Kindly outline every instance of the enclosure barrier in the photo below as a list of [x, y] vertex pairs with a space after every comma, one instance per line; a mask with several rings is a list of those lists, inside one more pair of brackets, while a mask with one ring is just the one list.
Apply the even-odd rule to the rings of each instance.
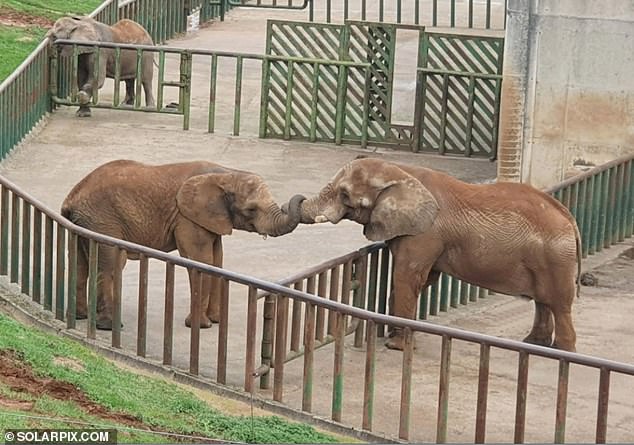
[[407, 1], [399, 0], [391, 1], [383, 0], [228, 0], [228, 5], [261, 8], [300, 10], [308, 8], [308, 21], [342, 22], [349, 19], [419, 25], [446, 27], [480, 28], [487, 29], [504, 29], [506, 25], [506, 6], [507, 0], [486, 0], [482, 1], [474, 0], [411, 0]]
[[[334, 142], [341, 144], [343, 139], [346, 96], [351, 77], [355, 74], [363, 79], [369, 75], [369, 63], [309, 58], [204, 50], [187, 50], [175, 47], [86, 42], [59, 39], [55, 43], [50, 65], [51, 79], [50, 87], [52, 101], [57, 104], [78, 106], [77, 67], [80, 47], [89, 47], [98, 54], [105, 50], [114, 49], [115, 66], [114, 91], [111, 101], [99, 101], [99, 91], [93, 91], [92, 106], [98, 108], [113, 108], [183, 115], [183, 129], [188, 130], [190, 125], [191, 81], [193, 59], [205, 57], [211, 69], [209, 88], [208, 123], [208, 132], [214, 133], [216, 124], [216, 105], [218, 101], [218, 64], [221, 59], [235, 59], [235, 79], [233, 101], [233, 135], [239, 135], [241, 123], [242, 85], [245, 61], [254, 61], [262, 64], [262, 96], [258, 126], [266, 128], [266, 122], [278, 129], [286, 140], [297, 133], [299, 127], [311, 134], [311, 139], [316, 141], [318, 132], [318, 98], [323, 91], [318, 85], [324, 85], [324, 73], [333, 74], [334, 104], [334, 121], [330, 129]], [[158, 53], [158, 91], [155, 108], [141, 106], [141, 84], [142, 60], [145, 52]], [[124, 51], [136, 51], [135, 99], [132, 107], [120, 102], [120, 88], [121, 58]], [[72, 86], [66, 97], [58, 84], [59, 50], [66, 45], [72, 45], [70, 77], [65, 81]], [[364, 86], [359, 92], [362, 104], [359, 111], [361, 137], [360, 142], [363, 147], [367, 145], [368, 102], [369, 90]], [[166, 54], [179, 55], [180, 63], [178, 80], [165, 80]], [[179, 104], [174, 108], [164, 106], [164, 87], [175, 87], [179, 89]], [[308, 93], [304, 98], [312, 103], [309, 109], [298, 108], [291, 98]], [[312, 73], [312, 85], [306, 90], [299, 89], [300, 84], [306, 88], [306, 81], [300, 82], [295, 73]], [[269, 97], [281, 95], [288, 99], [282, 105], [270, 102]], [[93, 66], [93, 76], [98, 76], [99, 62]], [[284, 72], [284, 79], [279, 79], [278, 70]], [[298, 113], [304, 113], [304, 119], [298, 119]], [[272, 86], [272, 79], [277, 79], [277, 83]], [[273, 115], [271, 109], [278, 113]]]
[[627, 155], [593, 168], [586, 172], [571, 178], [546, 190], [569, 209], [576, 219], [581, 236], [583, 257], [591, 255], [632, 236], [634, 231], [634, 155]]
[[[571, 365], [599, 369], [596, 427], [596, 442], [606, 441], [611, 376], [616, 373], [634, 377], [634, 366], [412, 320], [403, 319], [369, 311], [281, 285], [260, 280], [88, 231], [69, 222], [4, 178], [0, 178], [0, 273], [19, 285], [22, 291], [72, 329], [82, 328], [76, 318], [77, 253], [82, 243], [87, 243], [89, 255], [88, 292], [88, 319], [83, 328], [90, 339], [96, 339], [97, 267], [100, 250], [109, 248], [138, 255], [139, 261], [136, 354], [145, 357], [147, 344], [148, 284], [148, 264], [150, 260], [159, 261], [165, 269], [164, 293], [165, 303], [162, 362], [172, 366], [175, 268], [192, 270], [197, 282], [205, 273], [222, 279], [222, 310], [218, 331], [214, 381], [227, 385], [227, 349], [229, 329], [229, 302], [241, 297], [247, 302], [243, 370], [243, 386], [246, 392], [254, 391], [254, 377], [257, 373], [255, 357], [259, 291], [277, 296], [276, 332], [274, 347], [277, 357], [283, 357], [287, 341], [286, 330], [289, 320], [289, 304], [292, 299], [291, 320], [301, 318], [304, 328], [304, 352], [302, 406], [305, 411], [312, 411], [315, 355], [317, 326], [324, 332], [326, 321], [334, 341], [334, 350], [328, 353], [333, 361], [332, 420], [341, 421], [344, 396], [344, 356], [355, 352], [344, 347], [346, 326], [355, 323], [355, 343], [366, 338], [366, 370], [363, 382], [362, 428], [372, 430], [375, 385], [385, 383], [375, 375], [377, 326], [398, 327], [404, 329], [406, 340], [402, 364], [401, 398], [398, 435], [406, 441], [409, 437], [413, 343], [413, 333], [423, 333], [442, 340], [435, 440], [441, 443], [448, 440], [448, 408], [452, 350], [462, 342], [475, 343], [480, 347], [477, 410], [472, 420], [475, 427], [475, 442], [481, 443], [485, 440], [488, 407], [487, 402], [489, 375], [496, 372], [490, 368], [490, 355], [497, 349], [517, 352], [518, 366], [514, 442], [524, 442], [529, 364], [530, 357], [542, 357], [554, 360], [559, 364], [556, 406], [553, 413], [556, 417], [554, 442], [564, 442], [565, 435], [568, 382]], [[114, 316], [110, 344], [116, 348], [121, 348], [121, 273], [115, 273]], [[190, 339], [189, 372], [199, 376], [201, 335], [198, 317], [193, 315]], [[274, 369], [273, 398], [282, 402], [286, 378], [281, 359]], [[366, 259], [361, 255], [346, 258], [343, 275], [353, 273], [350, 261], [360, 265]], [[200, 286], [191, 303], [192, 314], [200, 312]], [[384, 246], [376, 245], [365, 250], [372, 257], [377, 258]], [[297, 347], [300, 340], [291, 330], [291, 342]], [[296, 286], [298, 276], [286, 281]], [[362, 266], [355, 279], [364, 274]], [[229, 292], [231, 282], [235, 291]], [[358, 288], [364, 287], [361, 279]]]
[[[21, 65], [6, 79], [0, 85], [0, 158], [4, 158], [33, 128], [47, 112], [51, 111], [52, 104], [50, 100], [49, 83], [56, 81], [60, 88], [60, 96], [65, 97], [69, 94], [65, 89], [71, 76], [71, 58], [63, 58], [59, 61], [58, 72], [56, 79], [50, 79], [48, 67], [50, 54], [49, 41], [46, 37]], [[111, 24], [122, 18], [128, 18], [140, 22], [149, 32], [155, 43], [161, 43], [177, 34], [186, 31], [186, 20], [189, 12], [187, 0], [126, 0], [118, 7], [117, 0], [106, 0], [89, 16], [104, 23]], [[201, 23], [220, 16], [221, 6], [202, 0], [193, 0], [193, 7], [197, 1], [203, 5], [201, 9]], [[227, 4], [222, 14], [234, 6]]]

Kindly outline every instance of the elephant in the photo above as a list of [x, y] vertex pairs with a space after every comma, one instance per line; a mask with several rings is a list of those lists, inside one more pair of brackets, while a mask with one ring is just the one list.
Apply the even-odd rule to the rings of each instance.
[[[89, 17], [66, 16], [57, 20], [47, 34], [53, 43], [58, 39], [69, 39], [81, 41], [107, 42], [131, 44], [154, 45], [151, 35], [139, 24], [129, 19], [123, 19], [110, 26], [99, 22]], [[96, 60], [94, 49], [90, 47], [78, 47], [79, 51], [77, 68], [78, 98], [80, 106], [76, 113], [77, 117], [91, 117], [89, 103], [95, 90], [102, 88], [106, 77], [114, 79], [116, 66], [115, 57], [115, 50], [111, 48], [102, 48], [99, 53], [99, 67], [98, 78], [94, 79], [94, 67]], [[133, 106], [135, 98], [135, 82], [137, 59], [135, 50], [121, 50], [120, 59], [120, 80], [124, 80], [126, 85], [126, 93], [124, 104]], [[153, 53], [149, 51], [143, 51], [141, 63], [141, 80], [145, 93], [146, 107], [154, 107], [155, 103], [152, 90], [153, 66]], [[61, 51], [62, 56], [72, 56], [72, 46], [66, 44]]]
[[[62, 216], [79, 226], [99, 233], [167, 252], [177, 249], [182, 257], [221, 267], [223, 260], [222, 235], [231, 235], [233, 228], [275, 237], [292, 232], [299, 223], [300, 204], [304, 197], [298, 194], [290, 199], [290, 211], [283, 213], [262, 178], [254, 173], [228, 168], [207, 161], [197, 161], [159, 165], [149, 165], [130, 160], [115, 160], [99, 166], [74, 186], [63, 202], [61, 209]], [[135, 254], [122, 251], [118, 257], [114, 247], [100, 244], [98, 254], [97, 327], [103, 330], [112, 329], [112, 308], [115, 270], [120, 272], [128, 259], [138, 259]], [[201, 290], [195, 284], [194, 272], [190, 271], [189, 275], [191, 299], [201, 297], [200, 327], [207, 328], [219, 320], [220, 306], [221, 279], [203, 274]], [[88, 241], [80, 237], [77, 253], [76, 318], [81, 319], [87, 316], [86, 288], [88, 272]], [[191, 312], [184, 323], [191, 327]]]
[[[372, 241], [385, 240], [393, 257], [392, 314], [414, 320], [418, 296], [423, 289], [437, 281], [441, 272], [496, 292], [535, 300], [535, 314], [533, 327], [524, 341], [575, 352], [576, 336], [571, 315], [572, 303], [578, 294], [581, 262], [580, 235], [575, 220], [566, 207], [547, 194], [527, 184], [502, 182], [486, 184], [468, 184], [442, 172], [418, 166], [402, 165], [375, 158], [355, 159], [341, 168], [321, 191], [301, 203], [301, 223], [338, 222], [345, 218], [362, 224], [365, 237]], [[402, 350], [404, 345], [403, 329], [394, 328], [386, 343], [387, 348]]]

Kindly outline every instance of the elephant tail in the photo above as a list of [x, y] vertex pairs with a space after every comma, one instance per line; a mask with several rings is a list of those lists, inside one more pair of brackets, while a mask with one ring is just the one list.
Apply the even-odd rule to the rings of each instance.
[[582, 253], [582, 249], [580, 233], [574, 217], [572, 221], [575, 231], [576, 244], [577, 268], [577, 275], [576, 282], [577, 294], [577, 298], [581, 297], [580, 296], [581, 281], [582, 273], [581, 269]]

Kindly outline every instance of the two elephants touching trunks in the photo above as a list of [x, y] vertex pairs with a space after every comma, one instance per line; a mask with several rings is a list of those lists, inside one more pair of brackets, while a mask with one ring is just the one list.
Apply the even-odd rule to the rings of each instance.
[[[139, 24], [129, 19], [123, 19], [110, 26], [97, 21], [89, 17], [79, 17], [72, 16], [59, 18], [46, 35], [54, 42], [59, 39], [67, 39], [81, 41], [149, 45], [153, 45], [152, 39], [148, 32]], [[101, 48], [97, 59], [97, 54], [91, 46], [78, 46], [78, 52], [77, 73], [78, 99], [80, 106], [76, 114], [80, 117], [89, 117], [91, 113], [89, 103], [95, 91], [103, 86], [106, 77], [115, 78], [116, 63], [115, 58], [115, 50], [111, 48]], [[126, 95], [123, 103], [127, 105], [133, 105], [135, 97], [135, 83], [137, 64], [136, 50], [122, 49], [120, 57], [120, 67], [119, 78], [126, 84]], [[154, 107], [155, 103], [152, 90], [153, 68], [153, 53], [149, 51], [144, 51], [142, 56], [140, 77], [145, 94], [146, 107]], [[72, 46], [66, 44], [61, 51], [62, 56], [70, 56], [72, 52]], [[99, 70], [95, 78], [95, 70], [96, 63]]]
[[[268, 187], [259, 176], [249, 172], [226, 168], [214, 163], [200, 161], [152, 166], [129, 160], [118, 160], [102, 165], [89, 174], [72, 189], [62, 204], [62, 215], [77, 225], [93, 231], [163, 251], [178, 250], [183, 257], [221, 267], [223, 258], [222, 235], [231, 235], [233, 228], [271, 236], [279, 236], [293, 231], [299, 223], [299, 206], [304, 197], [298, 194], [290, 200], [289, 211], [284, 214], [275, 202]], [[112, 329], [114, 270], [122, 270], [127, 259], [137, 259], [123, 251], [117, 258], [114, 247], [100, 245], [98, 261], [97, 328]], [[201, 298], [200, 326], [206, 328], [219, 320], [220, 279], [204, 274], [200, 296], [193, 273], [189, 273], [191, 298]], [[88, 273], [88, 240], [81, 239], [77, 254], [77, 318], [85, 318], [87, 314], [86, 288]], [[191, 314], [186, 318], [186, 324], [190, 326]]]
[[[98, 168], [75, 186], [63, 203], [62, 214], [78, 225], [102, 233], [166, 251], [177, 249], [185, 257], [220, 266], [222, 262], [221, 236], [230, 234], [233, 228], [277, 236], [289, 233], [300, 223], [338, 222], [346, 218], [363, 225], [364, 235], [371, 240], [386, 240], [393, 257], [393, 285], [390, 311], [393, 315], [415, 319], [418, 296], [423, 288], [435, 282], [443, 272], [470, 283], [502, 293], [534, 299], [536, 312], [532, 329], [524, 341], [574, 351], [576, 338], [570, 309], [578, 290], [581, 258], [579, 234], [574, 218], [563, 205], [548, 195], [528, 185], [512, 183], [467, 184], [446, 174], [422, 167], [395, 164], [376, 159], [357, 159], [342, 167], [315, 197], [308, 199], [298, 194], [280, 209], [259, 176], [204, 162], [150, 166], [131, 161], [115, 161]], [[114, 258], [114, 251], [104, 248], [99, 257], [98, 326], [109, 329], [111, 323], [112, 279], [114, 269], [123, 267], [126, 257]], [[203, 282], [202, 327], [218, 319], [219, 283]], [[86, 315], [87, 248], [84, 244], [79, 254], [77, 299], [78, 315]], [[386, 344], [391, 349], [403, 349], [404, 339], [402, 330], [393, 329]]]

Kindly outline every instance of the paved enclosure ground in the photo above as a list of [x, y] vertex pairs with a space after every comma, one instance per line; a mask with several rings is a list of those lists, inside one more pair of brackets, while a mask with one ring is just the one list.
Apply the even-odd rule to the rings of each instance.
[[[194, 59], [191, 131], [182, 132], [180, 117], [94, 109], [92, 119], [76, 119], [74, 109], [63, 108], [55, 112], [44, 127], [0, 164], [1, 173], [56, 210], [72, 186], [95, 167], [113, 159], [127, 158], [156, 164], [196, 159], [203, 159], [261, 174], [280, 203], [296, 193], [313, 194], [343, 165], [360, 153], [440, 169], [470, 182], [494, 178], [496, 166], [488, 161], [441, 157], [380, 150], [373, 153], [352, 147], [257, 139], [260, 78], [260, 65], [249, 63], [243, 81], [241, 137], [228, 136], [233, 120], [235, 62], [219, 65], [217, 134], [206, 134], [209, 75], [209, 59]], [[254, 234], [238, 232], [224, 239], [226, 268], [274, 281], [369, 243], [362, 236], [361, 227], [347, 221], [336, 225], [303, 226], [287, 236], [265, 240]], [[585, 288], [574, 309], [580, 352], [632, 363], [632, 326], [634, 261], [625, 257], [599, 270], [600, 288]], [[476, 304], [431, 321], [521, 340], [532, 324], [532, 303], [495, 294]], [[230, 13], [224, 23], [218, 23], [169, 43], [174, 46], [263, 53], [266, 11], [241, 10]], [[478, 347], [455, 342], [452, 353], [449, 416], [449, 441], [473, 441], [478, 361]], [[434, 441], [438, 391], [438, 339], [420, 336], [414, 358], [411, 428], [412, 441]], [[492, 353], [487, 440], [511, 442], [514, 422], [517, 363], [516, 354]], [[532, 362], [529, 378], [527, 441], [552, 441], [558, 364], [536, 359]], [[397, 435], [402, 353], [386, 350], [381, 343], [377, 349], [378, 361], [374, 430], [392, 436]], [[588, 441], [593, 438], [598, 373], [572, 367], [569, 398], [567, 440]], [[608, 435], [609, 441], [630, 441], [634, 439], [634, 384], [614, 375]], [[350, 340], [345, 349], [344, 422], [359, 427], [361, 418], [364, 351], [353, 348]], [[246, 288], [231, 286], [229, 384], [241, 387], [243, 375], [244, 327]], [[151, 262], [149, 284], [148, 357], [159, 360], [162, 349], [164, 269]], [[175, 365], [187, 369], [190, 333], [182, 323], [189, 307], [188, 284], [183, 270], [176, 276]], [[321, 349], [315, 356], [314, 413], [328, 417], [330, 412], [332, 376], [332, 346]], [[137, 262], [129, 262], [124, 273], [124, 346], [133, 351], [136, 344]], [[284, 401], [294, 407], [301, 407], [301, 360], [295, 360], [286, 367]], [[201, 334], [201, 373], [206, 376], [215, 376], [217, 326]], [[397, 72], [404, 80], [395, 86], [403, 99], [396, 102], [400, 120], [409, 117], [407, 68]], [[276, 17], [304, 19], [306, 15], [286, 13]], [[109, 83], [101, 96], [107, 99]], [[412, 49], [403, 51], [405, 60]]]

